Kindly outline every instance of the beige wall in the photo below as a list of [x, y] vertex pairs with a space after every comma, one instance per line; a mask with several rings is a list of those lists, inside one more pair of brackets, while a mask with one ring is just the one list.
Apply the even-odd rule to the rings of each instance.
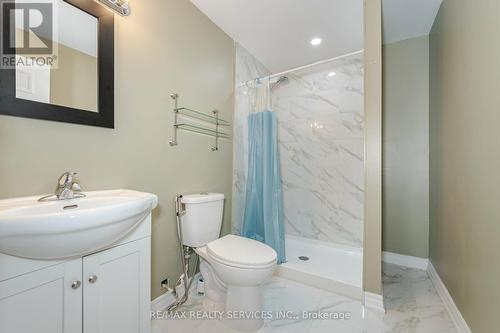
[[153, 213], [152, 262], [152, 297], [161, 294], [160, 281], [167, 276], [175, 281], [180, 273], [179, 253], [172, 200], [175, 194], [205, 191], [223, 192], [226, 196], [224, 232], [229, 231], [231, 202], [232, 141], [223, 141], [219, 152], [211, 152], [212, 138], [193, 134], [179, 133], [179, 147], [170, 147], [168, 143], [172, 135], [172, 101], [168, 95], [173, 92], [180, 93], [180, 104], [205, 111], [215, 108], [221, 110], [221, 117], [232, 121], [233, 93], [233, 42], [187, 0], [146, 0], [133, 2], [133, 14], [128, 17], [115, 16], [115, 83], [116, 87], [115, 130], [4, 116], [0, 116], [0, 198], [53, 192], [58, 175], [67, 170], [79, 171], [83, 190], [127, 188], [156, 193], [159, 197], [159, 206]]
[[429, 37], [424, 36], [386, 45], [383, 49], [384, 98], [383, 119], [383, 243], [384, 251], [427, 258], [428, 254], [429, 206]]
[[469, 326], [474, 333], [489, 333], [498, 331], [500, 324], [500, 213], [499, 209], [500, 189], [500, 46], [498, 39], [500, 32], [500, 2], [496, 0], [444, 0], [431, 34], [430, 41], [431, 104], [430, 119], [430, 259], [449, 290]]
[[382, 31], [381, 0], [365, 0], [364, 7], [364, 65], [365, 75], [364, 80], [365, 102], [364, 108], [365, 112], [365, 195], [364, 226], [363, 289], [371, 293], [382, 295], [382, 269], [381, 265], [382, 247]]
[[61, 44], [57, 46], [58, 64], [57, 68], [52, 68], [50, 72], [50, 103], [84, 110], [97, 112], [98, 95], [97, 91], [98, 85], [97, 58], [74, 49]]

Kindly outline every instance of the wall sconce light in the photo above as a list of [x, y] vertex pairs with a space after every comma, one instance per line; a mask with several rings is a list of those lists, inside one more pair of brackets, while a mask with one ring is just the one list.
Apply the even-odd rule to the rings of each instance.
[[104, 5], [112, 10], [122, 16], [129, 16], [131, 12], [131, 10], [127, 0], [93, 0], [99, 3]]

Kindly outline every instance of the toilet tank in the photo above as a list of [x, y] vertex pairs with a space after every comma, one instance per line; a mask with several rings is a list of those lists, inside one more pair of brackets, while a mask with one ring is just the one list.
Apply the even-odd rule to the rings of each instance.
[[213, 193], [203, 193], [199, 194], [183, 195], [180, 202], [184, 205], [185, 214], [181, 216], [181, 224], [183, 244], [194, 248], [201, 247], [214, 240], [219, 238], [222, 223], [224, 196], [223, 194]]

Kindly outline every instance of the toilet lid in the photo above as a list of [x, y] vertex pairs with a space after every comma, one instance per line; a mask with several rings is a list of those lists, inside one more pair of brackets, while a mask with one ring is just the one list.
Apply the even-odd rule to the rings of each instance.
[[256, 268], [269, 266], [275, 264], [277, 259], [277, 254], [274, 249], [273, 249], [267, 245], [252, 239], [250, 239], [234, 235], [228, 235], [211, 242], [206, 245], [208, 254], [213, 257], [213, 258], [229, 265], [254, 267]]

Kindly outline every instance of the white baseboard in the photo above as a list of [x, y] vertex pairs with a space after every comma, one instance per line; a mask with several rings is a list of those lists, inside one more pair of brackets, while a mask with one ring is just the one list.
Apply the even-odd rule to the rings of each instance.
[[431, 262], [429, 262], [427, 271], [430, 278], [437, 292], [444, 304], [458, 332], [459, 333], [471, 333], [471, 331], [463, 317], [460, 312], [453, 299], [438, 274]]
[[379, 312], [385, 313], [385, 308], [382, 295], [380, 295], [368, 292], [364, 292], [363, 299], [364, 306], [369, 309]]
[[427, 270], [429, 261], [425, 258], [403, 255], [384, 251], [382, 257], [384, 262], [401, 266], [424, 270]]

